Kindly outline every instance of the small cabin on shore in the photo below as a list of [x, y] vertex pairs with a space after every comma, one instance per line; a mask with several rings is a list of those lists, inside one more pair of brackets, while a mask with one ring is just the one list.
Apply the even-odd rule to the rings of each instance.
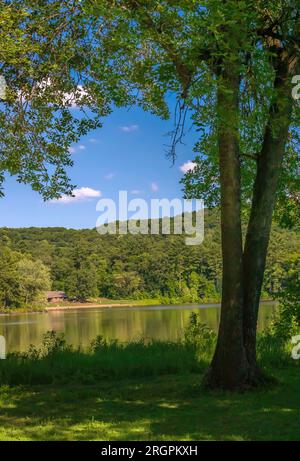
[[66, 294], [62, 291], [50, 291], [48, 292], [47, 293], [47, 301], [50, 303], [58, 303], [67, 300], [67, 298]]

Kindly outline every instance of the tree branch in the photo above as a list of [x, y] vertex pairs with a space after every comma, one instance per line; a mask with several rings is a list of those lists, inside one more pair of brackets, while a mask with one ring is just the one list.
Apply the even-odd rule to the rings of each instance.
[[256, 153], [240, 153], [240, 157], [246, 157], [251, 159], [257, 162], [258, 160], [259, 155]]

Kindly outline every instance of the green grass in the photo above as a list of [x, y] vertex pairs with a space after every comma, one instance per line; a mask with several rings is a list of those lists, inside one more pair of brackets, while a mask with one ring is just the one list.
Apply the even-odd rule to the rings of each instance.
[[245, 393], [205, 393], [200, 386], [201, 374], [184, 374], [169, 376], [113, 381], [108, 380], [96, 385], [38, 386], [31, 387], [25, 386], [12, 387], [4, 386], [0, 389], [0, 440], [182, 440], [300, 440], [300, 416], [299, 367], [295, 366], [276, 371], [272, 370], [281, 382], [276, 388]]
[[[177, 304], [190, 304], [192, 303], [187, 303], [179, 299], [174, 300], [168, 299], [167, 302], [162, 300], [158, 298], [136, 299], [121, 299], [99, 298], [91, 298], [82, 303], [78, 301], [73, 303], [70, 301], [61, 301], [58, 303], [44, 303], [33, 306], [12, 307], [6, 308], [0, 307], [0, 315], [3, 314], [7, 315], [12, 314], [16, 314], [38, 312], [45, 312], [47, 308], [52, 308], [57, 307], [66, 308], [66, 307], [75, 309], [79, 307], [83, 304], [88, 304], [102, 306], [110, 305], [118, 307], [135, 307], [158, 306], [162, 304], [170, 305]], [[204, 303], [216, 302], [220, 301], [217, 299], [206, 299], [201, 301]]]
[[26, 313], [44, 312], [45, 310], [46, 304], [42, 305], [43, 304], [40, 304], [36, 306], [29, 306], [31, 307], [26, 306], [20, 307], [10, 307], [6, 308], [0, 307], [0, 315], [10, 315]]
[[120, 299], [100, 298], [96, 298], [92, 300], [89, 301], [94, 302], [92, 301], [98, 302], [101, 304], [120, 304], [136, 306], [146, 306], [159, 305], [160, 303], [160, 299], [158, 298], [137, 299]]
[[49, 331], [44, 337], [42, 350], [31, 349], [27, 354], [11, 354], [0, 363], [0, 440], [300, 440], [300, 374], [299, 363], [291, 359], [288, 345], [266, 335], [261, 336], [258, 343], [258, 357], [266, 372], [278, 379], [278, 384], [269, 388], [259, 389], [243, 393], [211, 392], [205, 391], [201, 386], [202, 377], [211, 357], [215, 342], [215, 335], [206, 327], [198, 325], [196, 316], [192, 317], [184, 341], [174, 343], [152, 342], [136, 342], [125, 344], [114, 342], [107, 343], [101, 336], [94, 341], [89, 350], [84, 351], [72, 348], [65, 343], [63, 336]]
[[205, 368], [206, 362], [196, 356], [195, 351], [181, 343], [163, 343], [155, 342], [149, 343], [135, 342], [124, 345], [118, 344], [101, 345], [96, 351], [85, 351], [66, 348], [41, 355], [34, 350], [26, 354], [9, 354], [6, 360], [0, 361], [0, 383], [9, 385], [26, 384], [30, 385], [37, 384], [73, 383], [84, 384], [92, 384], [110, 379], [119, 379], [139, 377], [147, 377], [198, 372]]

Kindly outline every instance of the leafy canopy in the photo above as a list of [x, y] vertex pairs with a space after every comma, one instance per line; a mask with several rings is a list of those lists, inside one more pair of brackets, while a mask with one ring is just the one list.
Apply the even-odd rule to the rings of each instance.
[[[119, 1], [91, 0], [83, 3], [87, 19], [93, 17], [99, 26], [95, 39], [100, 51], [99, 57], [93, 65], [94, 74], [106, 79], [106, 71], [110, 77], [111, 90], [121, 95], [123, 103], [132, 104], [132, 100], [153, 113], [166, 118], [171, 116], [166, 97], [171, 92], [177, 94], [176, 123], [169, 154], [174, 158], [176, 154], [176, 147], [184, 138], [185, 126], [189, 116], [197, 128], [199, 139], [195, 147], [197, 169], [187, 174], [183, 181], [186, 197], [203, 197], [210, 208], [218, 205], [220, 200], [217, 139], [217, 128], [221, 118], [234, 126], [227, 113], [216, 109], [216, 91], [222, 86], [221, 65], [223, 57], [235, 67], [240, 75], [240, 106], [238, 125], [242, 181], [242, 203], [247, 208], [251, 199], [257, 159], [261, 149], [265, 129], [269, 116], [269, 111], [277, 96], [274, 86], [275, 76], [275, 63], [278, 50], [278, 41], [280, 36], [280, 47], [299, 54], [299, 5], [297, 1], [224, 1], [215, 0], [195, 1], [141, 1], [135, 0]], [[295, 101], [278, 194], [278, 213], [287, 224], [292, 224], [299, 212], [299, 177], [298, 173], [299, 157], [299, 106]], [[275, 131], [283, 120], [277, 119], [277, 126], [272, 127]]]
[[61, 2], [54, 0], [24, 0], [2, 1], [0, 11], [0, 74], [5, 78], [7, 85], [6, 97], [0, 102], [0, 185], [4, 183], [5, 173], [16, 176], [17, 180], [30, 185], [46, 199], [57, 197], [63, 193], [71, 193], [72, 188], [65, 169], [73, 164], [68, 147], [90, 130], [100, 126], [100, 117], [109, 112], [107, 95], [94, 91], [94, 83], [87, 73], [92, 49], [92, 38], [88, 33], [88, 26], [84, 19], [80, 3], [73, 1]]
[[[18, 180], [29, 184], [47, 199], [72, 191], [65, 169], [73, 164], [68, 147], [88, 131], [100, 125], [100, 117], [110, 112], [114, 107], [138, 104], [144, 109], [164, 118], [171, 116], [166, 97], [171, 93], [177, 94], [176, 121], [169, 153], [174, 158], [176, 154], [176, 146], [183, 140], [186, 122], [190, 117], [198, 130], [199, 140], [195, 147], [197, 168], [185, 177], [183, 183], [186, 195], [204, 197], [208, 206], [215, 206], [219, 201], [218, 161], [216, 132], [220, 117], [227, 116], [216, 111], [216, 89], [221, 83], [218, 67], [223, 56], [238, 68], [241, 77], [240, 89], [239, 137], [242, 168], [242, 202], [247, 205], [251, 197], [253, 178], [256, 170], [255, 157], [260, 149], [270, 106], [275, 97], [273, 60], [278, 33], [285, 47], [299, 47], [299, 6], [297, 0], [255, 1], [218, 0], [190, 1], [87, 0], [62, 2], [55, 0], [3, 0], [0, 12], [0, 72], [6, 79], [8, 86], [7, 98], [0, 105], [0, 178], [3, 182], [5, 172], [16, 176]], [[297, 173], [299, 154], [299, 105], [295, 104], [278, 195], [281, 203], [289, 203], [286, 222], [297, 215], [299, 181]]]

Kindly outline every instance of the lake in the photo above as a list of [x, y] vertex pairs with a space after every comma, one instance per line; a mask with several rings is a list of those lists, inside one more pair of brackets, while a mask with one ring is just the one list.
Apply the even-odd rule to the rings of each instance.
[[[174, 341], [182, 337], [184, 329], [188, 323], [191, 312], [199, 312], [203, 322], [217, 331], [220, 315], [220, 308], [218, 304], [202, 305], [151, 306], [145, 307], [83, 309], [79, 310], [57, 311], [45, 313], [32, 313], [0, 316], [0, 334], [6, 338], [7, 352], [27, 350], [30, 344], [40, 347], [43, 334], [51, 329], [60, 332], [64, 332], [67, 342], [76, 346], [81, 345], [86, 348], [97, 335], [101, 335], [109, 339], [117, 339], [123, 342], [135, 339], [143, 338]], [[258, 326], [259, 331], [266, 327], [275, 309], [275, 303], [271, 302], [261, 303]]]

